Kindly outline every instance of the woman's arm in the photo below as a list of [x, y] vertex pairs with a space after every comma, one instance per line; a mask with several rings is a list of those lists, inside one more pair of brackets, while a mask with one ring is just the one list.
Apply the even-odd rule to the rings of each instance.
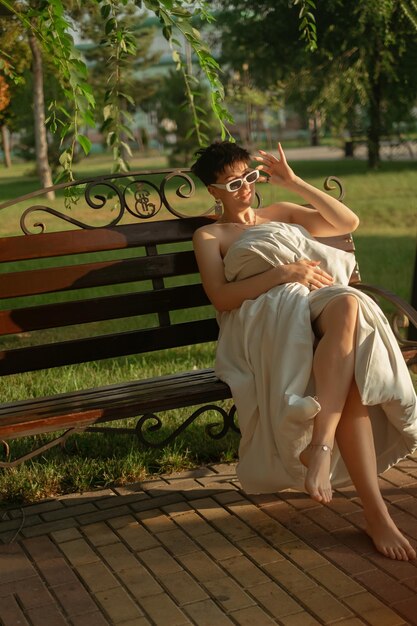
[[304, 207], [295, 203], [281, 202], [276, 205], [279, 211], [285, 210], [291, 222], [303, 226], [314, 236], [328, 236], [344, 234], [355, 230], [359, 224], [359, 219], [348, 207], [328, 194], [316, 188], [295, 175], [292, 169], [288, 166], [284, 152], [280, 144], [278, 144], [279, 159], [272, 155], [260, 150], [260, 157], [255, 157], [256, 161], [261, 161], [260, 169], [268, 174], [270, 184], [277, 184], [302, 197], [312, 208]]
[[303, 260], [290, 264], [277, 266], [255, 276], [238, 281], [228, 282], [225, 277], [223, 261], [220, 250], [220, 240], [208, 229], [204, 227], [196, 231], [193, 238], [194, 248], [203, 286], [208, 297], [218, 311], [225, 311], [237, 308], [246, 300], [256, 299], [260, 295], [267, 292], [276, 285], [293, 282], [298, 282], [307, 286], [311, 289], [316, 289], [333, 283], [332, 277], [319, 268], [319, 262]]

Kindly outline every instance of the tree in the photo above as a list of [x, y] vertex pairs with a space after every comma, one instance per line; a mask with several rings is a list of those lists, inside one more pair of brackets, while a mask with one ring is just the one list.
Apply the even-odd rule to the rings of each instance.
[[[203, 118], [196, 108], [192, 80], [188, 74], [183, 55], [184, 39], [193, 52], [210, 87], [212, 109], [220, 127], [222, 138], [228, 135], [226, 124], [232, 120], [223, 103], [224, 91], [219, 75], [220, 68], [202, 39], [200, 33], [192, 23], [192, 17], [197, 16], [204, 21], [211, 22], [213, 18], [208, 9], [210, 2], [205, 0], [195, 0], [191, 3], [186, 0], [94, 0], [99, 7], [104, 26], [104, 37], [108, 43], [111, 57], [115, 60], [117, 72], [122, 71], [122, 62], [126, 55], [135, 55], [135, 45], [130, 30], [120, 27], [118, 16], [120, 9], [130, 4], [140, 9], [145, 8], [157, 16], [163, 28], [164, 35], [172, 47], [174, 59], [184, 78], [186, 91], [195, 124], [194, 129], [199, 145], [207, 140], [202, 122]], [[43, 50], [50, 54], [72, 110], [63, 112], [53, 106], [50, 117], [52, 130], [61, 134], [62, 140], [71, 142], [60, 157], [65, 177], [72, 178], [72, 161], [77, 143], [88, 154], [90, 143], [80, 130], [84, 125], [95, 125], [96, 102], [88, 78], [88, 67], [76, 52], [71, 32], [71, 23], [65, 12], [64, 0], [37, 0], [33, 5], [27, 0], [0, 0], [0, 6], [15, 16], [25, 27], [29, 27], [41, 43]], [[315, 5], [313, 0], [292, 0], [291, 4], [300, 6], [300, 19], [299, 28], [308, 48], [315, 49], [315, 32], [314, 17], [309, 9]], [[107, 120], [110, 127], [119, 109], [110, 110]], [[122, 129], [117, 125], [116, 129], [108, 132], [122, 133]]]
[[0, 74], [0, 122], [2, 142], [4, 158], [4, 162], [6, 167], [11, 167], [11, 162], [10, 147], [9, 134], [5, 120], [5, 111], [8, 107], [10, 102], [10, 98], [9, 87], [7, 82], [4, 76]]
[[261, 89], [282, 80], [292, 98], [302, 103], [312, 114], [317, 110], [331, 113], [347, 126], [356, 103], [366, 112], [365, 120], [368, 144], [368, 159], [370, 167], [378, 167], [380, 137], [395, 110], [404, 112], [412, 106], [417, 95], [417, 75], [415, 71], [415, 60], [417, 53], [417, 20], [413, 22], [413, 12], [407, 10], [413, 6], [414, 0], [363, 0], [353, 3], [348, 0], [329, 0], [318, 4], [316, 11], [318, 48], [314, 54], [308, 54], [298, 42], [298, 20], [285, 0], [260, 0], [255, 5], [249, 0], [235, 0], [231, 2], [220, 0], [221, 13], [218, 17], [223, 26], [221, 36], [224, 59], [237, 69], [245, 62], [251, 66], [253, 79]]

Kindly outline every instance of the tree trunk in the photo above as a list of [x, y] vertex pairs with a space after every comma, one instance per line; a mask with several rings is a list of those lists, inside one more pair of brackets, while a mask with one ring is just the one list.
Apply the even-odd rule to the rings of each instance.
[[12, 163], [11, 159], [10, 138], [10, 133], [8, 129], [6, 124], [2, 124], [1, 127], [2, 144], [3, 148], [4, 160], [5, 167], [7, 168], [11, 167]]
[[375, 69], [375, 73], [373, 78], [371, 78], [370, 86], [369, 119], [370, 117], [368, 132], [368, 164], [370, 169], [378, 169], [380, 162], [380, 149], [381, 127], [381, 85], [379, 76], [379, 72]]
[[[33, 95], [34, 117], [35, 140], [37, 169], [41, 184], [45, 188], [53, 185], [52, 177], [48, 157], [48, 151], [47, 136], [45, 122], [45, 114], [42, 59], [40, 47], [34, 35], [30, 32], [28, 37], [33, 59], [32, 67], [33, 73]], [[56, 199], [53, 191], [46, 194], [48, 200]]]

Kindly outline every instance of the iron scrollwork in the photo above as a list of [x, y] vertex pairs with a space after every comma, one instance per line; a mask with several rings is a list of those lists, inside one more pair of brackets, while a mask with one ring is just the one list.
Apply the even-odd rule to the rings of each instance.
[[222, 421], [209, 424], [205, 427], [206, 434], [212, 439], [218, 440], [224, 437], [230, 432], [240, 433], [239, 427], [236, 423], [236, 408], [234, 404], [228, 411], [221, 407], [213, 404], [209, 404], [198, 408], [179, 426], [170, 434], [162, 440], [156, 441], [148, 438], [145, 434], [158, 432], [163, 426], [163, 420], [157, 415], [153, 413], [147, 413], [142, 415], [138, 420], [133, 428], [125, 427], [90, 426], [85, 429], [89, 432], [96, 432], [118, 434], [134, 434], [142, 445], [149, 448], [162, 448], [169, 444], [179, 436], [199, 417], [203, 414], [209, 411], [213, 411], [221, 416]]

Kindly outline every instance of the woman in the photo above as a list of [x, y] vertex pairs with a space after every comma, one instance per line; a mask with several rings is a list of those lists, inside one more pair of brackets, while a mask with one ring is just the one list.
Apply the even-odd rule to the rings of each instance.
[[[314, 500], [326, 504], [332, 499], [332, 488], [353, 482], [363, 503], [367, 531], [379, 551], [389, 558], [403, 560], [415, 559], [416, 552], [394, 523], [388, 512], [379, 489], [377, 474], [417, 448], [417, 418], [416, 397], [407, 368], [386, 320], [374, 302], [364, 294], [348, 286], [354, 255], [318, 243], [314, 238], [345, 234], [358, 228], [358, 218], [348, 207], [297, 177], [287, 163], [282, 147], [278, 143], [278, 157], [260, 150], [256, 168], [250, 167], [251, 155], [233, 142], [216, 142], [200, 151], [192, 170], [205, 184], [222, 212], [218, 220], [197, 230], [194, 236], [194, 247], [204, 288], [218, 313], [220, 332], [216, 358], [216, 372], [231, 388], [237, 409], [242, 437], [239, 449], [238, 477], [247, 492], [266, 493], [290, 488], [306, 490]], [[257, 180], [282, 187], [299, 195], [308, 206], [287, 202], [278, 202], [254, 211], [254, 184]]]

